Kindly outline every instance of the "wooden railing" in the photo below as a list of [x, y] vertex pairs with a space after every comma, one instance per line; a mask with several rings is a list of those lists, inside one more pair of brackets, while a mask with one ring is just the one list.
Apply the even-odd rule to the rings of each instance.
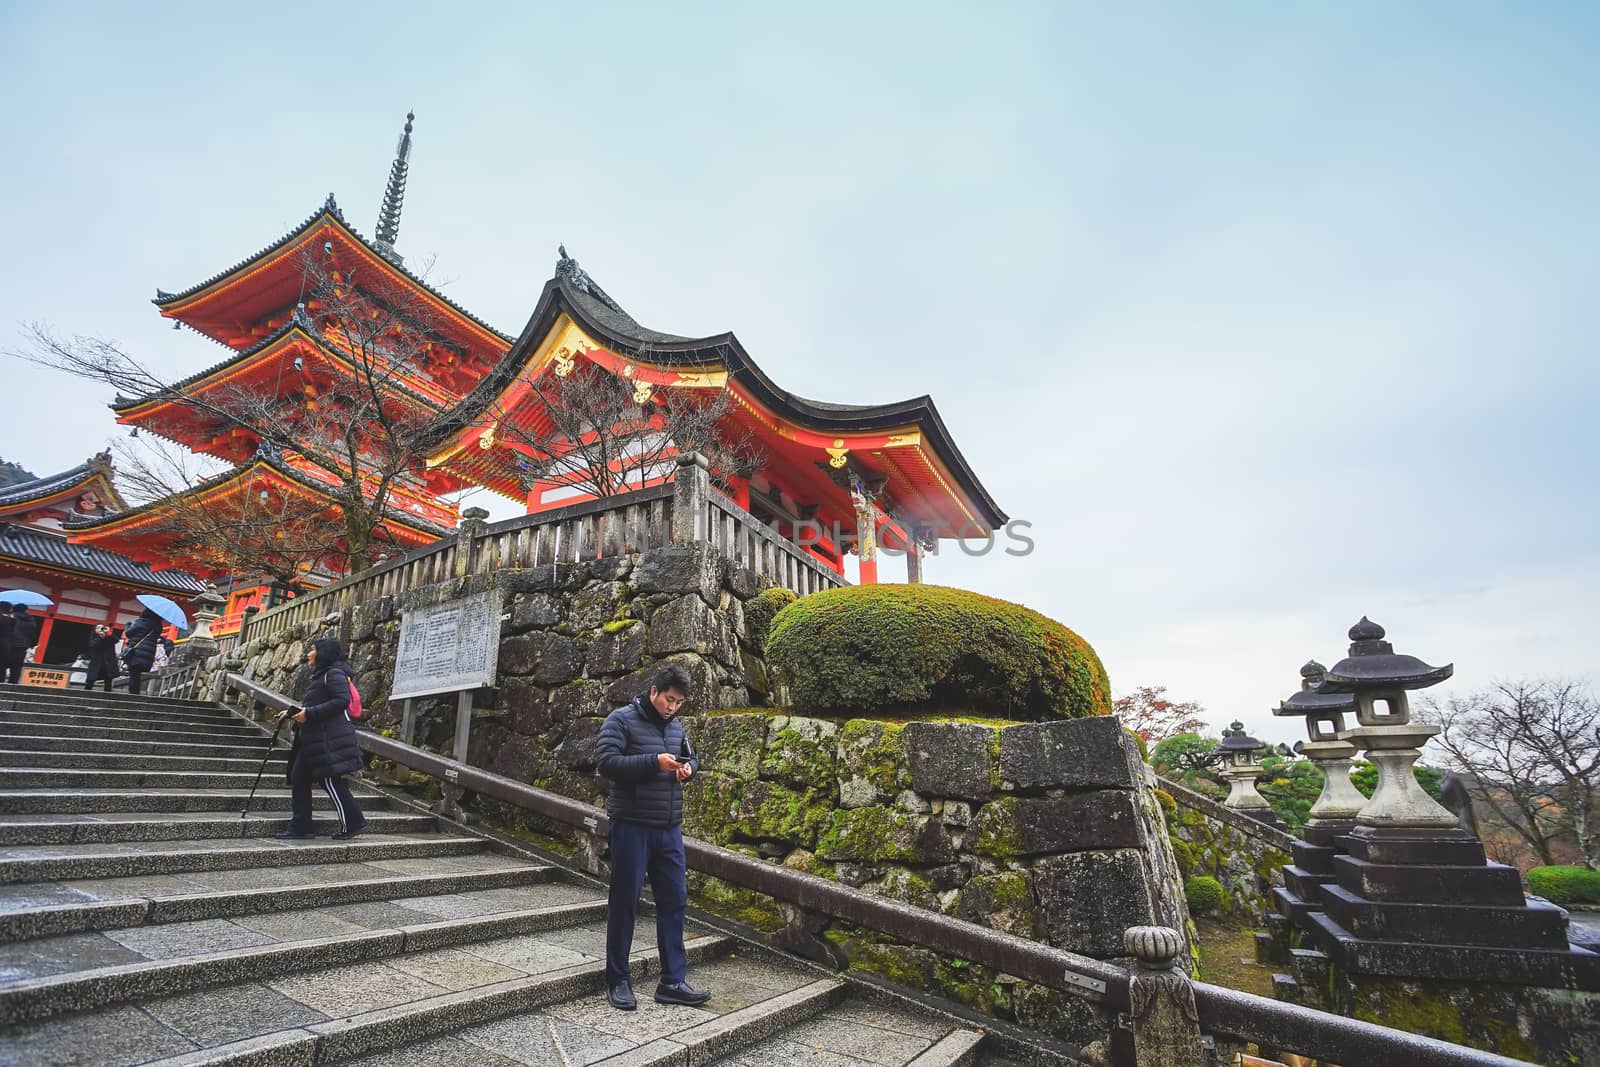
[[708, 542], [722, 555], [747, 567], [765, 579], [801, 595], [848, 584], [842, 576], [711, 488], [703, 459], [693, 455], [680, 457], [675, 481], [636, 491], [489, 524], [469, 513], [458, 531], [438, 541], [249, 618], [223, 650], [382, 596], [468, 574], [578, 562], [677, 545]]

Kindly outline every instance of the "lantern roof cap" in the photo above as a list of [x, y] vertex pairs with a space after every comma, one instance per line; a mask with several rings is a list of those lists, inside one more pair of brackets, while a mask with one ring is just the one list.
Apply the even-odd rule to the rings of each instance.
[[1264, 747], [1262, 742], [1246, 734], [1242, 721], [1235, 720], [1228, 729], [1222, 730], [1222, 738], [1218, 743], [1217, 748], [1226, 752], [1252, 752]]
[[1276, 716], [1306, 716], [1335, 712], [1354, 711], [1356, 707], [1355, 697], [1347, 692], [1319, 690], [1328, 670], [1316, 660], [1310, 660], [1299, 670], [1302, 680], [1300, 690], [1284, 700], [1271, 712]]
[[1318, 692], [1348, 692], [1380, 688], [1421, 689], [1440, 683], [1453, 675], [1453, 665], [1434, 667], [1413, 656], [1395, 653], [1383, 627], [1364, 616], [1347, 632], [1351, 642], [1348, 656], [1327, 670], [1320, 683], [1313, 686]]

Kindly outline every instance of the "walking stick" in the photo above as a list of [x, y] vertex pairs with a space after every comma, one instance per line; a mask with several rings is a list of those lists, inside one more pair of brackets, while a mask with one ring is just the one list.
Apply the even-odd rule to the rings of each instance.
[[267, 750], [244, 806], [241, 811], [241, 838], [246, 837], [246, 826], [245, 821], [255, 793], [258, 788], [267, 763], [270, 759], [284, 724], [288, 719], [288, 715], [281, 715], [278, 719]]

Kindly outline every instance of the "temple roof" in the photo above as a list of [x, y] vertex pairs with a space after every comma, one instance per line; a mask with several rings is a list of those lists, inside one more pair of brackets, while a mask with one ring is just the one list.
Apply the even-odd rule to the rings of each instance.
[[[319, 495], [328, 496], [334, 485], [293, 467], [278, 456], [258, 453], [253, 461], [201, 481], [182, 495], [204, 492], [222, 487], [264, 470], [269, 471], [288, 482]], [[71, 522], [65, 527], [72, 536], [93, 533], [111, 525], [123, 525], [155, 513], [168, 498], [162, 498], [114, 515]], [[447, 536], [450, 530], [433, 522], [392, 506], [385, 506], [385, 520], [436, 538]], [[330, 506], [338, 505], [330, 497]]]
[[121, 583], [193, 594], [203, 591], [205, 586], [189, 574], [171, 570], [153, 571], [148, 565], [136, 562], [118, 554], [91, 546], [71, 544], [63, 537], [29, 529], [13, 524], [0, 524], [0, 557], [113, 580]]
[[[354, 368], [358, 365], [352, 358], [320, 337], [307, 321], [296, 316], [254, 344], [173, 384], [163, 393], [137, 398], [129, 398], [118, 395], [109, 405], [122, 422], [125, 414], [150, 403], [164, 401], [178, 401], [193, 387], [228, 370], [243, 366], [260, 354], [294, 334], [299, 334], [307, 343], [331, 358]], [[444, 408], [440, 401], [412, 388], [397, 376], [385, 383], [415, 401], [437, 411]]]
[[158, 289], [152, 302], [166, 314], [170, 315], [175, 307], [201, 294], [210, 288], [234, 276], [258, 270], [273, 258], [325, 224], [334, 224], [353, 241], [372, 254], [375, 259], [473, 324], [507, 344], [513, 339], [496, 329], [383, 253], [349, 224], [330, 192], [322, 207], [309, 216], [302, 224], [254, 254], [211, 277], [174, 294]]
[[775, 414], [822, 433], [870, 434], [888, 432], [914, 423], [970, 501], [980, 509], [992, 529], [1005, 525], [1007, 518], [977, 478], [954, 443], [930, 396], [925, 395], [887, 404], [847, 405], [811, 400], [778, 387], [752, 359], [733, 332], [694, 338], [644, 328], [598, 285], [562, 248], [554, 277], [546, 283], [526, 326], [498, 365], [442, 420], [434, 440], [438, 445], [471, 426], [504, 390], [514, 383], [563, 313], [601, 344], [616, 352], [654, 365], [687, 370], [718, 366], [726, 369], [731, 383], [737, 383]]
[[0, 509], [8, 510], [26, 504], [35, 503], [66, 494], [90, 483], [97, 483], [108, 498], [106, 503], [119, 510], [127, 508], [110, 477], [110, 453], [102, 453], [71, 469], [47, 476], [12, 484], [0, 490]]

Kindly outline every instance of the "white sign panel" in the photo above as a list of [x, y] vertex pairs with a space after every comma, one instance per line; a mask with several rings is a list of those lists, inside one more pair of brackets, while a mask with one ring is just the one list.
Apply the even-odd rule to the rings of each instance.
[[402, 699], [493, 686], [496, 674], [500, 616], [498, 590], [489, 591], [427, 607], [408, 609], [403, 612], [391, 699]]

